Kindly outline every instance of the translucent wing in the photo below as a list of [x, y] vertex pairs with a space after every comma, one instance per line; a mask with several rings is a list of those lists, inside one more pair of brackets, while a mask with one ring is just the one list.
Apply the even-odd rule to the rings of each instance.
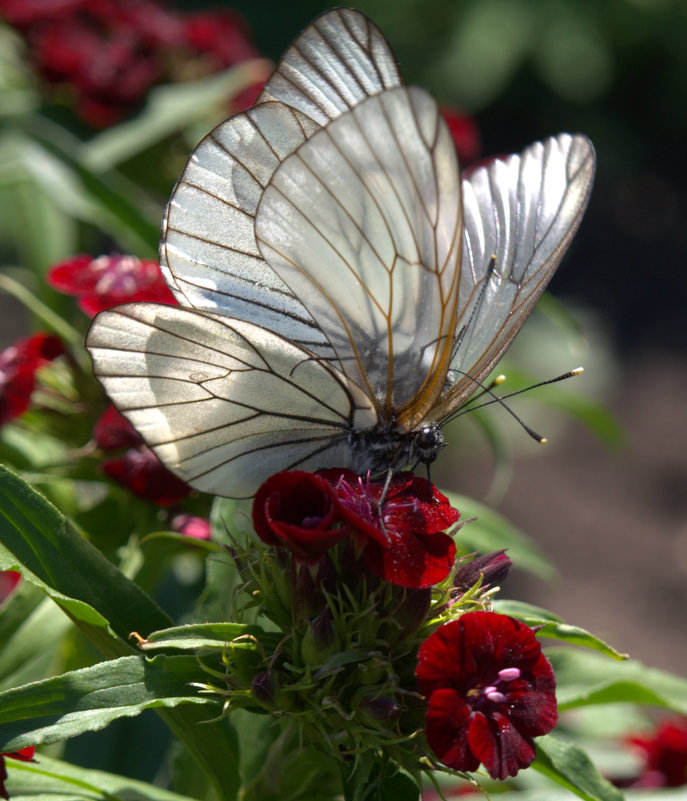
[[326, 332], [344, 372], [366, 390], [386, 419], [394, 418], [402, 431], [411, 428], [424, 417], [444, 385], [455, 331], [461, 236], [460, 182], [454, 144], [431, 96], [419, 89], [397, 88], [369, 98], [316, 133], [280, 166], [262, 195], [256, 218], [256, 234], [261, 255], [304, 304], [319, 328]]
[[96, 373], [116, 407], [129, 419], [150, 447], [175, 474], [199, 490], [234, 497], [249, 497], [271, 473], [295, 467], [313, 470], [323, 466], [355, 465], [344, 435], [352, 426], [368, 427], [374, 425], [377, 417], [362, 393], [335, 370], [292, 343], [259, 326], [218, 315], [190, 311], [177, 307], [140, 303], [121, 306], [98, 315], [86, 338]]
[[394, 56], [384, 36], [374, 24], [362, 14], [352, 9], [338, 8], [325, 12], [304, 29], [284, 54], [275, 72], [264, 87], [258, 101], [278, 100], [302, 112], [322, 126], [370, 96], [403, 84]]
[[300, 302], [264, 262], [259, 254], [254, 233], [254, 215], [263, 189], [282, 160], [304, 141], [317, 127], [306, 117], [278, 103], [266, 103], [234, 117], [217, 127], [196, 148], [174, 190], [165, 214], [160, 252], [161, 265], [167, 281], [181, 305], [202, 310], [214, 311], [245, 320], [256, 320], [277, 333], [308, 346], [321, 355], [331, 355], [328, 343]]
[[554, 272], [577, 229], [589, 199], [594, 173], [595, 158], [592, 144], [583, 136], [562, 134], [531, 146], [522, 153], [477, 169], [463, 184], [464, 235], [456, 342], [449, 377], [455, 383], [433, 410], [432, 417], [440, 421], [467, 399], [493, 368], [519, 329]]

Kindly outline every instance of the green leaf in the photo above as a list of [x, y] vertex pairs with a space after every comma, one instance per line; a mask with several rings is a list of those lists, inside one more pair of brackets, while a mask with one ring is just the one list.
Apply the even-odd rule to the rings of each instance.
[[66, 320], [41, 301], [36, 295], [17, 281], [7, 275], [0, 275], [0, 289], [16, 298], [39, 320], [66, 342], [82, 350], [83, 338], [82, 333], [69, 324]]
[[[171, 621], [143, 591], [123, 575], [93, 546], [75, 531], [71, 525], [51, 504], [13, 473], [0, 466], [0, 541], [0, 569], [18, 569], [27, 581], [41, 589], [66, 611], [91, 640], [108, 656], [132, 652], [124, 640], [133, 629], [145, 633], [168, 627]], [[172, 729], [208, 775], [220, 800], [233, 801], [237, 795], [239, 784], [236, 737], [227, 722], [209, 722], [206, 711], [191, 707], [179, 709], [160, 709], [159, 714]], [[118, 637], [111, 634], [105, 628], [108, 624]]]
[[154, 257], [157, 249], [161, 209], [144, 196], [140, 187], [130, 183], [116, 173], [105, 177], [97, 174], [76, 157], [82, 143], [66, 130], [44, 118], [37, 118], [32, 128], [33, 139], [23, 141], [20, 154], [25, 170], [42, 190], [73, 217], [92, 224], [113, 236], [125, 250], [141, 257]]
[[[17, 476], [0, 465], [0, 569], [18, 569], [25, 579], [45, 592], [110, 656], [131, 652], [134, 648], [125, 644], [131, 631], [147, 632], [167, 627], [172, 622], [139, 587], [128, 579], [82, 536], [76, 532], [68, 520], [43, 497]], [[120, 640], [104, 633], [108, 624]]]
[[537, 627], [537, 636], [561, 640], [571, 644], [592, 649], [618, 660], [626, 659], [627, 655], [620, 653], [611, 646], [582, 628], [565, 623], [561, 618], [540, 608], [523, 602], [507, 600], [494, 600], [493, 605], [493, 611], [516, 618], [531, 627]]
[[7, 760], [8, 775], [7, 788], [13, 801], [35, 801], [40, 798], [58, 801], [195, 801], [190, 798], [155, 786], [126, 777], [100, 771], [81, 768], [40, 754], [36, 754], [36, 762], [21, 762], [17, 760]]
[[531, 767], [588, 801], [623, 801], [624, 796], [620, 790], [603, 778], [584, 750], [574, 744], [562, 741], [550, 734], [536, 739], [537, 757]]
[[118, 718], [136, 716], [145, 710], [160, 707], [172, 708], [184, 703], [217, 705], [217, 699], [202, 696], [188, 684], [205, 678], [195, 658], [183, 655], [171, 656], [158, 655], [150, 660], [140, 656], [123, 657], [8, 690], [0, 694], [0, 752], [18, 750], [26, 746], [58, 742], [83, 733], [102, 729]]
[[459, 510], [462, 520], [478, 519], [460, 528], [455, 537], [458, 546], [464, 552], [475, 551], [486, 553], [507, 548], [509, 557], [515, 566], [548, 580], [554, 577], [554, 569], [544, 555], [529, 538], [501, 515], [483, 504], [469, 497], [442, 490], [446, 495], [453, 506]]
[[564, 648], [547, 649], [547, 656], [553, 664], [557, 679], [557, 697], [560, 710], [595, 704], [627, 702], [652, 705], [668, 709], [687, 716], [687, 680], [663, 671], [647, 667], [636, 659], [619, 663], [590, 652]]
[[152, 633], [140, 644], [141, 650], [148, 651], [166, 649], [188, 650], [209, 649], [215, 649], [224, 650], [228, 643], [240, 645], [242, 641], [254, 648], [254, 643], [256, 639], [263, 645], [271, 649], [276, 646], [284, 635], [277, 632], [266, 632], [260, 627], [253, 624], [225, 623], [213, 623], [191, 624], [166, 629]]
[[157, 86], [149, 92], [145, 108], [135, 118], [103, 132], [81, 147], [79, 155], [84, 165], [97, 172], [108, 170], [146, 149], [163, 139], [216, 110], [234, 96], [253, 84], [266, 79], [271, 69], [270, 63], [262, 59], [242, 63], [226, 71], [209, 76], [196, 81]]
[[62, 639], [72, 626], [69, 619], [45, 594], [26, 582], [22, 583], [3, 606], [0, 616], [0, 690], [40, 679], [45, 675], [54, 660]]

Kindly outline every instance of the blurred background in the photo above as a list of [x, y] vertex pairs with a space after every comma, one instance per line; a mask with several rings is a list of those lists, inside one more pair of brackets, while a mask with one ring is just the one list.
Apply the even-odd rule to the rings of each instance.
[[[537, 390], [511, 406], [551, 442], [545, 449], [533, 443], [505, 414], [493, 413], [498, 431], [496, 455], [484, 442], [494, 435], [466, 417], [450, 427], [451, 452], [441, 457], [435, 477], [440, 485], [487, 500], [524, 531], [552, 558], [560, 573], [549, 584], [516, 571], [505, 586], [506, 594], [540, 604], [608, 639], [621, 651], [683, 675], [687, 646], [683, 621], [687, 600], [687, 271], [686, 267], [687, 5], [681, 0], [368, 0], [354, 4], [382, 29], [394, 49], [407, 82], [426, 86], [456, 118], [456, 138], [464, 162], [519, 150], [531, 142], [561, 131], [584, 132], [595, 144], [598, 160], [596, 184], [586, 218], [550, 287], [551, 296], [518, 337], [506, 369], [536, 382], [583, 363], [586, 369], [564, 395], [550, 394], [548, 407], [537, 404]], [[253, 100], [255, 87], [290, 41], [327, 3], [268, 0], [205, 4], [69, 0], [0, 0], [1, 35], [0, 244], [5, 273], [62, 315], [75, 314], [73, 301], [50, 290], [42, 279], [52, 265], [79, 252], [95, 255], [116, 251], [154, 258], [157, 227], [165, 201], [193, 145], [221, 118]], [[0, 324], [0, 345], [5, 347], [35, 324], [23, 305], [4, 294]], [[182, 93], [185, 82], [225, 75], [225, 69], [235, 70], [223, 84], [204, 83], [206, 95]], [[194, 13], [181, 38], [179, 20]], [[612, 412], [610, 420], [593, 405], [599, 401]], [[200, 18], [202, 8], [225, 16]]]

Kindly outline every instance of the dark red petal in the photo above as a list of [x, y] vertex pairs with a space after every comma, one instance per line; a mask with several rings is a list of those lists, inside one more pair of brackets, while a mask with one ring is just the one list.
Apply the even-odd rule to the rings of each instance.
[[468, 735], [468, 743], [473, 754], [484, 766], [492, 778], [503, 780], [510, 776], [515, 776], [520, 769], [528, 767], [537, 755], [532, 740], [518, 732], [505, 715], [496, 712], [489, 715], [489, 720], [482, 713], [475, 713], [472, 718]]
[[535, 690], [519, 693], [509, 692], [507, 696], [509, 705], [509, 717], [518, 730], [524, 735], [532, 737], [539, 736], [547, 733], [555, 727], [558, 717], [554, 680], [551, 685], [544, 688], [538, 685]]
[[468, 733], [472, 714], [470, 708], [457, 692], [450, 689], [439, 689], [432, 693], [428, 702], [425, 731], [428, 743], [441, 762], [456, 770], [473, 771], [477, 769], [480, 761], [471, 752], [468, 745]]
[[2, 755], [17, 760], [28, 762], [29, 761], [34, 761], [35, 746], [28, 746], [24, 748], [14, 752], [6, 752]]
[[366, 550], [367, 567], [372, 571], [389, 582], [400, 586], [419, 589], [432, 586], [442, 581], [448, 576], [455, 561], [455, 544], [451, 537], [443, 533], [416, 535], [412, 530], [388, 531], [389, 543], [388, 547], [382, 547], [374, 540], [369, 541]]
[[256, 533], [268, 545], [286, 547], [301, 559], [313, 559], [348, 536], [348, 529], [342, 525], [335, 494], [329, 482], [321, 476], [304, 471], [283, 471], [271, 477], [258, 489], [253, 505], [253, 520]]
[[159, 506], [168, 506], [177, 503], [189, 494], [190, 488], [164, 467], [151, 450], [143, 447], [129, 449], [122, 457], [107, 460], [102, 463], [103, 471], [115, 481], [129, 490], [134, 494]]
[[94, 426], [93, 435], [98, 447], [105, 451], [111, 451], [122, 450], [126, 448], [139, 446], [143, 444], [143, 440], [130, 423], [114, 406], [110, 405], [101, 416]]
[[13, 371], [6, 379], [4, 386], [0, 387], [0, 426], [18, 417], [26, 411], [30, 404], [30, 400], [35, 384], [35, 370], [31, 367], [23, 367]]

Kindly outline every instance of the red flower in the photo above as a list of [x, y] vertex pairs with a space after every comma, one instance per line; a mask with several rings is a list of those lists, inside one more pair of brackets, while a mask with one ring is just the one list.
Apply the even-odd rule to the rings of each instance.
[[129, 448], [123, 455], [103, 461], [102, 468], [110, 478], [136, 495], [160, 506], [168, 506], [177, 503], [189, 494], [190, 488], [167, 469], [147, 446], [130, 424], [114, 407], [110, 406], [103, 414], [94, 427], [94, 440], [103, 451], [115, 451]]
[[152, 451], [143, 445], [138, 448], [130, 448], [123, 456], [105, 460], [102, 464], [103, 471], [111, 478], [134, 494], [159, 506], [168, 506], [176, 504], [189, 494], [191, 488], [166, 469]]
[[223, 69], [246, 60], [256, 58], [258, 54], [249, 37], [245, 21], [235, 12], [225, 9], [210, 10], [202, 11], [187, 15], [184, 19], [184, 34], [186, 41], [192, 50], [209, 58], [212, 71]]
[[632, 737], [628, 741], [642, 750], [644, 755], [646, 764], [645, 771], [631, 786], [636, 787], [677, 787], [687, 784], [687, 718], [679, 718], [662, 722], [651, 737]]
[[529, 765], [535, 758], [533, 737], [545, 734], [554, 727], [557, 719], [554, 673], [531, 629], [510, 617], [490, 612], [477, 611], [463, 614], [459, 619], [441, 626], [420, 646], [416, 674], [421, 692], [428, 698], [426, 737], [431, 748], [443, 763], [456, 770], [475, 771], [481, 762], [492, 777], [503, 780]]
[[40, 367], [64, 352], [62, 344], [57, 336], [44, 333], [38, 333], [27, 338], [20, 340], [0, 353], [0, 426], [18, 417], [28, 409], [35, 384], [35, 374]]
[[34, 746], [29, 746], [15, 752], [8, 752], [0, 753], [0, 797], [4, 799], [9, 799], [9, 795], [5, 787], [5, 782], [7, 778], [7, 773], [5, 763], [6, 757], [23, 761], [34, 761]]
[[387, 484], [386, 480], [364, 480], [348, 470], [333, 469], [320, 472], [334, 485], [344, 518], [356, 532], [367, 536], [366, 559], [368, 568], [383, 579], [398, 585], [411, 588], [423, 588], [436, 584], [448, 576], [455, 560], [455, 543], [444, 531], [459, 519], [459, 514], [442, 494], [425, 479], [408, 472], [395, 473]]
[[479, 157], [481, 150], [481, 142], [479, 130], [474, 119], [456, 110], [444, 108], [442, 114], [448, 126], [455, 143], [459, 159], [462, 164], [473, 162]]
[[145, 301], [172, 304], [177, 303], [164, 280], [156, 261], [139, 259], [133, 256], [101, 256], [95, 259], [87, 255], [80, 255], [52, 267], [47, 276], [49, 283], [56, 289], [66, 294], [78, 296], [80, 309], [92, 316], [101, 311], [123, 303]]
[[110, 405], [101, 416], [94, 426], [93, 433], [94, 438], [99, 448], [105, 451], [115, 451], [127, 448], [140, 446], [143, 442], [140, 436], [126, 418], [118, 412], [114, 405]]
[[11, 570], [0, 571], [0, 604], [13, 592], [21, 580], [21, 576], [19, 572]]
[[256, 494], [253, 505], [253, 520], [256, 532], [267, 545], [287, 547], [300, 559], [312, 561], [348, 535], [348, 529], [342, 526], [342, 519], [334, 491], [329, 482], [319, 475], [301, 471], [281, 471], [264, 482]]

